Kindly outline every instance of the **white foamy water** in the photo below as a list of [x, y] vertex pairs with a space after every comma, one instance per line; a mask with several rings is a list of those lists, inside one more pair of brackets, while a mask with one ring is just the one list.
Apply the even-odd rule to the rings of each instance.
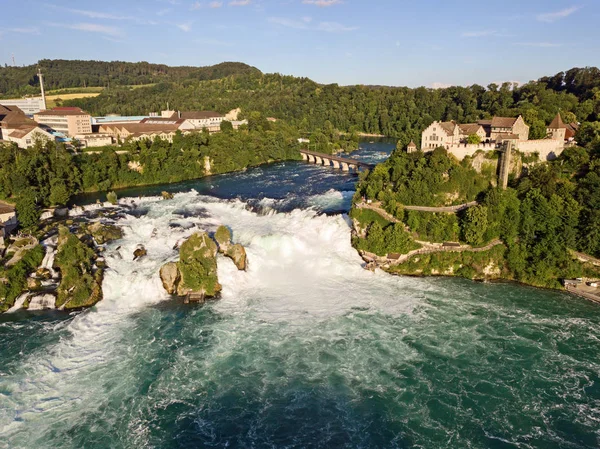
[[[93, 308], [68, 320], [42, 325], [0, 322], [0, 334], [10, 346], [5, 367], [0, 368], [0, 448], [47, 448], [312, 447], [473, 447], [599, 447], [600, 397], [598, 392], [600, 315], [593, 306], [561, 295], [509, 285], [485, 285], [456, 280], [411, 279], [366, 271], [351, 244], [347, 217], [318, 215], [314, 210], [298, 210], [285, 214], [269, 211], [269, 201], [263, 201], [260, 215], [249, 210], [242, 202], [217, 200], [190, 192], [165, 202], [157, 198], [121, 201], [147, 213], [138, 218], [128, 215], [116, 223], [124, 229], [124, 238], [108, 246], [104, 256], [109, 267], [103, 283], [105, 299]], [[222, 299], [200, 307], [184, 305], [165, 294], [158, 275], [161, 266], [179, 255], [174, 247], [199, 229], [211, 231], [223, 223], [232, 229], [233, 239], [247, 247], [249, 271], [240, 273], [229, 259], [219, 257], [219, 278], [223, 286]], [[310, 198], [311, 204], [331, 204], [345, 195], [328, 192]], [[133, 253], [141, 243], [148, 255], [133, 262]]]
[[[98, 413], [96, 399], [106, 393], [102, 378], [113, 379], [113, 372], [119, 372], [117, 388], [130, 389], [135, 387], [132, 369], [128, 367], [128, 348], [119, 343], [134, 323], [132, 316], [145, 308], [171, 299], [163, 289], [158, 273], [162, 265], [177, 258], [176, 244], [200, 229], [211, 231], [223, 223], [232, 229], [234, 241], [246, 246], [249, 264], [247, 273], [238, 271], [229, 259], [219, 257], [219, 279], [224, 288], [221, 300], [210, 305], [216, 312], [231, 316], [251, 312], [257, 320], [272, 323], [287, 323], [291, 326], [312, 325], [316, 322], [345, 314], [356, 308], [377, 310], [390, 314], [409, 313], [414, 303], [415, 292], [425, 286], [421, 281], [393, 277], [363, 270], [361, 260], [350, 244], [348, 224], [342, 216], [319, 216], [313, 211], [297, 210], [287, 214], [273, 212], [262, 215], [247, 210], [244, 203], [221, 201], [191, 193], [177, 194], [175, 200], [165, 201], [155, 198], [144, 198], [133, 202], [138, 207], [148, 209], [148, 213], [139, 218], [128, 216], [117, 223], [125, 232], [124, 238], [111, 244], [105, 254], [108, 267], [103, 285], [104, 299], [96, 307], [78, 315], [68, 325], [69, 337], [62, 339], [52, 347], [31, 354], [22, 362], [22, 368], [3, 382], [8, 385], [9, 394], [0, 395], [0, 441], [8, 441], [10, 447], [25, 447], [33, 441], [43, 441], [44, 435], [59, 422], [76, 418], [83, 412]], [[133, 252], [140, 243], [147, 249], [147, 256], [133, 262]], [[51, 247], [47, 246], [47, 263], [54, 256]], [[329, 201], [335, 195], [327, 192], [322, 201]], [[122, 204], [131, 204], [132, 200], [122, 200]], [[41, 297], [36, 306], [45, 303]]]

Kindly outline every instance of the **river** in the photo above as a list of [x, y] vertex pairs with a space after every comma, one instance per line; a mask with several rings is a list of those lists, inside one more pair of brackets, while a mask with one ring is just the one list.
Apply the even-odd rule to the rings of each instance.
[[[166, 202], [153, 195], [166, 187], [136, 189], [120, 192], [121, 201], [137, 207], [118, 221], [126, 236], [106, 249], [107, 271], [104, 283], [105, 299], [92, 309], [72, 315], [55, 312], [21, 312], [0, 317], [0, 448], [405, 448], [597, 448], [600, 444], [600, 307], [569, 295], [505, 283], [485, 284], [456, 279], [396, 277], [362, 269], [360, 256], [351, 248], [346, 215], [356, 177], [295, 161], [168, 187], [176, 197]], [[234, 240], [247, 246], [249, 271], [240, 273], [228, 259], [219, 259], [219, 277], [224, 289], [221, 300], [194, 307], [168, 297], [158, 277], [159, 266], [177, 257], [174, 245], [199, 227], [210, 231], [222, 223], [232, 228]], [[358, 157], [377, 159], [393, 147], [380, 141], [367, 147]], [[148, 256], [133, 262], [133, 251], [140, 242], [147, 246]]]

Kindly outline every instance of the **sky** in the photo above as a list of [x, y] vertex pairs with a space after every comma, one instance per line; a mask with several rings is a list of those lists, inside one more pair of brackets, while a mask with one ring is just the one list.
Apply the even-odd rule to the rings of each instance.
[[265, 72], [307, 77], [322, 83], [441, 87], [447, 86], [498, 83], [505, 81], [524, 82], [577, 67], [600, 65], [600, 0], [565, 1], [545, 0], [505, 0], [494, 2], [479, 0], [104, 0], [48, 0], [0, 0], [0, 64], [12, 64], [13, 53], [17, 65], [33, 64], [40, 59], [80, 59], [138, 61], [176, 65], [204, 66], [226, 61], [240, 61], [254, 66]]

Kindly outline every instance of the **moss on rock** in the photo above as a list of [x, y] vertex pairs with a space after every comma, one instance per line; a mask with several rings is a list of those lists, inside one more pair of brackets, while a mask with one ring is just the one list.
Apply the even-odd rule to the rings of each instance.
[[200, 295], [207, 298], [214, 297], [220, 292], [222, 288], [218, 281], [216, 256], [217, 252], [217, 244], [204, 232], [193, 234], [186, 242], [184, 242], [180, 249], [180, 260], [178, 263], [178, 268], [181, 275], [181, 279], [177, 288], [177, 294], [180, 296], [195, 295]]
[[231, 246], [230, 246], [225, 255], [231, 259], [232, 259], [238, 270], [246, 270], [247, 266], [247, 258], [245, 248], [240, 244], [236, 244]]
[[61, 226], [59, 230], [58, 248], [54, 264], [61, 274], [61, 280], [57, 292], [56, 307], [63, 307], [67, 309], [74, 309], [93, 306], [102, 299], [102, 291], [101, 287], [103, 276], [102, 270], [92, 271], [95, 254], [91, 248], [83, 243], [65, 227]]
[[87, 227], [87, 231], [91, 234], [99, 245], [102, 245], [109, 242], [123, 238], [123, 234], [122, 229], [114, 225], [104, 224], [100, 222], [97, 222], [92, 224]]
[[232, 238], [230, 230], [225, 226], [221, 225], [217, 230], [214, 235], [215, 240], [219, 246], [219, 252], [226, 253], [231, 243], [231, 238]]

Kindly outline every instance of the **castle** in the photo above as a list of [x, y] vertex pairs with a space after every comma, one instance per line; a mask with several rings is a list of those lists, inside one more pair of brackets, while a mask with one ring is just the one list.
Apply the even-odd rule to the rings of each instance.
[[[460, 160], [467, 156], [472, 156], [477, 150], [492, 151], [504, 145], [505, 141], [512, 141], [515, 148], [526, 154], [532, 154], [537, 153], [540, 160], [552, 160], [559, 156], [567, 145], [572, 144], [578, 127], [575, 123], [565, 125], [559, 113], [547, 128], [547, 135], [546, 139], [529, 140], [529, 127], [520, 115], [516, 118], [506, 117], [494, 117], [489, 120], [481, 120], [476, 123], [460, 124], [454, 121], [443, 122], [435, 121], [422, 132], [421, 149], [425, 152], [433, 151], [436, 147], [443, 147]], [[416, 145], [408, 148], [409, 152], [416, 151]]]

